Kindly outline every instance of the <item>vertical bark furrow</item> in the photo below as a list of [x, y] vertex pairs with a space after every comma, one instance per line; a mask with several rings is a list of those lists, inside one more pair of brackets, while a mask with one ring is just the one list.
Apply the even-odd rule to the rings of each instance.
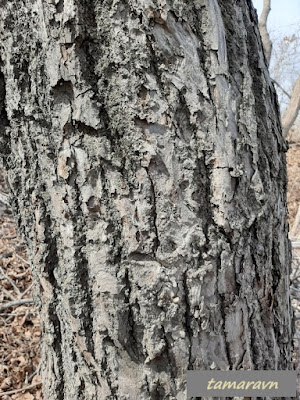
[[189, 292], [187, 282], [187, 274], [186, 271], [183, 275], [183, 281], [184, 301], [186, 309], [185, 312], [184, 319], [185, 317], [184, 324], [185, 330], [187, 334], [188, 339], [189, 353], [187, 368], [187, 370], [192, 370], [193, 368], [193, 359], [192, 355], [193, 333], [193, 329], [191, 329], [191, 312], [189, 296]]
[[[65, 374], [63, 358], [63, 351], [62, 344], [63, 342], [61, 324], [59, 316], [59, 299], [61, 288], [55, 276], [58, 272], [59, 260], [57, 244], [56, 238], [53, 231], [50, 215], [46, 215], [45, 222], [45, 241], [47, 244], [45, 252], [46, 256], [45, 260], [44, 269], [45, 278], [49, 281], [52, 289], [52, 298], [49, 300], [47, 313], [48, 315], [48, 325], [45, 324], [45, 328], [52, 330], [52, 343], [47, 343], [45, 344], [51, 346], [54, 352], [53, 356], [48, 358], [48, 356], [43, 360], [47, 365], [43, 368], [52, 369], [55, 375], [55, 383], [54, 387], [51, 387], [52, 382], [50, 380], [48, 389], [50, 393], [57, 393], [57, 399], [62, 400], [64, 397], [65, 389], [64, 378]], [[53, 359], [54, 365], [48, 360]], [[46, 389], [47, 387], [47, 383], [45, 383]], [[50, 368], [47, 364], [50, 363]]]
[[131, 284], [129, 278], [129, 273], [128, 269], [126, 269], [124, 278], [125, 282], [124, 289], [124, 299], [126, 307], [123, 314], [120, 315], [120, 323], [126, 328], [120, 333], [119, 338], [120, 344], [121, 342], [129, 355], [136, 363], [144, 363], [145, 357], [141, 343], [143, 336], [139, 330], [138, 320], [137, 322], [135, 318], [139, 318], [138, 313], [138, 308], [136, 312], [134, 312], [135, 301], [131, 297], [131, 290], [132, 292]]
[[153, 208], [152, 214], [153, 212], [153, 222], [155, 237], [153, 241], [153, 251], [154, 255], [156, 254], [158, 247], [160, 243], [159, 240], [158, 231], [156, 223], [157, 218], [156, 207], [156, 200], [155, 189], [152, 178], [151, 177], [150, 172], [147, 167], [146, 169], [147, 173], [150, 183], [151, 187], [151, 192]]
[[110, 398], [113, 400], [118, 400], [117, 391], [118, 393], [118, 386], [114, 380], [114, 375], [110, 367], [110, 361], [108, 357], [107, 351], [110, 347], [114, 347], [114, 343], [112, 341], [109, 337], [107, 337], [103, 340], [103, 344], [104, 356], [101, 362], [101, 366], [103, 375], [104, 375], [108, 385], [109, 389], [109, 393], [108, 398]]
[[281, 136], [277, 103], [265, 64], [255, 16], [250, 2], [229, 0], [179, 1], [137, 0], [96, 1], [70, 0], [47, 2], [25, 0], [17, 5], [15, 1], [3, 4], [0, 34], [1, 59], [0, 100], [1, 143], [8, 145], [7, 153], [1, 150], [8, 176], [18, 222], [29, 248], [36, 279], [40, 281], [41, 317], [45, 331], [42, 349], [45, 398], [88, 399], [186, 399], [186, 369], [291, 368], [291, 323], [289, 314], [288, 273], [290, 258], [286, 222], [286, 198], [285, 143]]
[[[77, 182], [80, 178], [80, 171], [78, 171], [75, 161], [72, 167], [72, 173], [69, 178], [69, 184], [71, 185], [74, 198], [74, 212], [72, 209], [69, 217], [72, 221], [74, 229], [74, 283], [74, 291], [70, 298], [74, 303], [74, 310], [79, 310], [74, 312], [74, 317], [78, 319], [82, 323], [83, 333], [86, 342], [87, 350], [90, 353], [94, 356], [93, 325], [93, 310], [94, 304], [92, 296], [92, 290], [90, 286], [90, 276], [88, 260], [86, 253], [87, 240], [86, 235], [86, 221], [82, 209], [82, 197], [80, 187]], [[70, 303], [71, 309], [72, 311], [72, 306]]]
[[[6, 91], [4, 74], [0, 71], [0, 124], [1, 128], [0, 145], [0, 150], [4, 164], [7, 164], [6, 159], [6, 158], [9, 154], [10, 150], [9, 137], [7, 130], [8, 126], [9, 126], [9, 122], [6, 110]], [[3, 68], [2, 63], [0, 60], [0, 68]]]

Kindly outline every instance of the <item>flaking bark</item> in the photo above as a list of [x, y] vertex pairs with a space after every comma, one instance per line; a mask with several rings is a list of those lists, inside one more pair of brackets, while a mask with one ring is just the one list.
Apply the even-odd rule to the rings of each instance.
[[250, 1], [218, 0], [173, 1], [155, 0], [131, 1], [57, 0], [2, 1], [0, 23], [1, 68], [0, 89], [1, 151], [11, 193], [11, 200], [19, 228], [28, 247], [37, 288], [36, 296], [43, 326], [42, 367], [44, 394], [46, 399], [186, 399], [186, 369], [292, 369], [292, 331], [289, 289], [290, 249], [287, 234], [285, 142], [282, 136], [276, 95], [266, 67], [259, 34], [257, 17]]

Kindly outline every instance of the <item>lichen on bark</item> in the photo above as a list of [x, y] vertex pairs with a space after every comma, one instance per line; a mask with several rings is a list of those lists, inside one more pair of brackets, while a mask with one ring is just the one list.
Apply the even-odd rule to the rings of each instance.
[[250, 1], [196, 0], [189, 2], [157, 0], [134, 1], [25, 0], [3, 2], [0, 31], [1, 76], [0, 85], [1, 156], [6, 169], [16, 220], [28, 247], [37, 286], [36, 296], [43, 325], [42, 368], [45, 398], [53, 399], [186, 399], [186, 369], [292, 369], [292, 330], [289, 291], [290, 250], [287, 235], [285, 141], [282, 136], [276, 95], [267, 70], [257, 26], [257, 17]]

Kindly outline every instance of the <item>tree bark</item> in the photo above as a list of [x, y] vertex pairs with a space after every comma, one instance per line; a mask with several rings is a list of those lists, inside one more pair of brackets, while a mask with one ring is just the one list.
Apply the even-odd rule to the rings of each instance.
[[19, 228], [27, 245], [37, 286], [36, 297], [43, 326], [42, 359], [43, 388], [45, 399], [186, 399], [186, 369], [292, 369], [292, 327], [289, 291], [290, 253], [287, 224], [285, 142], [282, 136], [277, 99], [264, 59], [256, 14], [249, 0], [194, 0], [189, 2], [156, 0], [134, 1], [34, 0], [12, 1], [2, 0], [0, 27], [1, 74], [0, 79], [1, 154], [11, 194], [11, 201]]

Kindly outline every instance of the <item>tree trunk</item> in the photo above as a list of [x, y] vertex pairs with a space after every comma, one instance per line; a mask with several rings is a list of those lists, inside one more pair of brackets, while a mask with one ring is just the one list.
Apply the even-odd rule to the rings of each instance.
[[288, 134], [293, 125], [296, 120], [299, 113], [300, 107], [300, 75], [299, 75], [293, 87], [289, 103], [284, 113], [282, 118], [283, 136], [287, 137]]
[[263, 8], [259, 21], [259, 29], [261, 36], [262, 41], [267, 65], [269, 67], [272, 51], [272, 41], [271, 41], [269, 33], [267, 29], [267, 22], [269, 14], [271, 10], [271, 0], [263, 0]]
[[11, 193], [11, 201], [19, 228], [27, 244], [37, 288], [36, 297], [43, 326], [42, 372], [45, 399], [186, 399], [186, 369], [292, 369], [292, 329], [289, 291], [290, 251], [286, 203], [286, 143], [282, 136], [276, 95], [265, 64], [256, 15], [250, 0], [194, 0], [189, 2], [157, 0], [134, 1], [34, 0], [12, 1], [2, 0], [0, 26], [1, 75], [0, 79], [1, 151]]

